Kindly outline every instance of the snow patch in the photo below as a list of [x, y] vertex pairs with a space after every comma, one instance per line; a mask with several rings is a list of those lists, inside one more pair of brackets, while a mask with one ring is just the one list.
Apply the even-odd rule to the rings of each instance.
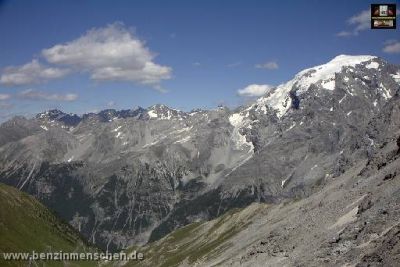
[[[163, 120], [170, 120], [174, 118], [174, 114], [173, 111], [179, 112], [181, 111], [177, 110], [171, 110], [169, 109], [165, 111], [159, 113], [155, 110], [153, 109], [151, 110], [150, 110], [146, 113], [148, 114], [150, 118], [155, 118]], [[184, 119], [180, 116], [177, 118], [180, 120]], [[162, 108], [166, 106], [161, 105], [161, 109]], [[179, 116], [179, 113], [178, 114]]]
[[147, 112], [150, 118], [157, 118], [158, 117], [156, 112], [153, 110], [151, 110]]
[[[334, 90], [335, 86], [335, 74], [341, 71], [343, 67], [354, 67], [359, 64], [377, 58], [372, 56], [355, 56], [341, 55], [336, 57], [328, 63], [304, 70], [296, 74], [295, 78], [287, 82], [276, 87], [271, 93], [266, 96], [259, 98], [256, 104], [260, 107], [257, 109], [261, 109], [262, 105], [267, 105], [276, 111], [279, 118], [280, 118], [285, 114], [290, 107], [290, 100], [289, 93], [295, 85], [298, 89], [296, 93], [300, 95], [306, 91], [307, 91], [310, 85], [317, 83], [320, 81], [323, 88], [329, 90]], [[353, 71], [350, 68], [349, 71]]]
[[379, 67], [379, 63], [375, 62], [372, 62], [368, 64], [365, 66], [367, 69], [378, 69]]
[[244, 119], [246, 118], [240, 113], [234, 113], [229, 117], [229, 121], [232, 126], [234, 127], [232, 134], [232, 140], [234, 143], [237, 149], [241, 149], [244, 147], [249, 147], [248, 153], [253, 153], [254, 145], [246, 140], [246, 136], [241, 134], [240, 129], [244, 126], [245, 126], [246, 121]]
[[243, 121], [244, 116], [239, 113], [234, 113], [236, 114], [232, 114], [229, 118], [229, 121], [232, 126], [236, 127], [240, 126]]
[[369, 56], [357, 56], [341, 55], [336, 57], [328, 63], [308, 69], [302, 71], [295, 76], [298, 78], [297, 84], [303, 92], [305, 90], [311, 85], [321, 80], [332, 80], [335, 78], [335, 74], [341, 71], [343, 67], [354, 67], [360, 63], [371, 60], [377, 57]]
[[122, 127], [123, 126], [119, 126], [112, 131], [114, 132], [118, 132]]
[[288, 131], [295, 127], [296, 126], [296, 122], [295, 122], [285, 131]]
[[335, 81], [333, 80], [329, 80], [327, 81], [323, 81], [321, 84], [324, 89], [330, 90], [334, 90], [335, 88]]
[[400, 83], [400, 72], [395, 73], [397, 74], [391, 74], [391, 77], [398, 83]]
[[386, 99], [388, 99], [392, 97], [392, 95], [391, 95], [389, 90], [381, 83], [380, 84], [379, 88], [380, 88], [382, 92], [383, 90], [383, 97]]
[[258, 99], [257, 102], [258, 105], [261, 106], [260, 110], [262, 110], [265, 114], [267, 110], [266, 109], [265, 105], [267, 105], [273, 109], [277, 111], [277, 116], [280, 118], [285, 114], [290, 107], [289, 103], [287, 103], [289, 99], [289, 93], [296, 81], [295, 79], [292, 80], [287, 82], [287, 83], [280, 85], [269, 95]]
[[181, 139], [174, 142], [175, 143], [184, 143], [188, 142], [191, 138], [190, 134], [189, 136], [187, 136]]
[[190, 131], [193, 127], [193, 126], [189, 127], [186, 127], [175, 131], [175, 133], [179, 133], [177, 134]]
[[48, 128], [46, 126], [42, 125], [40, 126], [43, 130], [48, 131]]
[[283, 180], [281, 182], [281, 188], [283, 188], [284, 187], [287, 180], [287, 179]]
[[154, 145], [160, 142], [160, 140], [155, 140], [157, 141], [154, 141], [150, 143], [146, 144], [143, 146], [141, 147], [144, 148], [149, 147]]
[[370, 144], [370, 146], [374, 146], [374, 144], [375, 144], [373, 139], [371, 139], [368, 135], [367, 138], [369, 140]]

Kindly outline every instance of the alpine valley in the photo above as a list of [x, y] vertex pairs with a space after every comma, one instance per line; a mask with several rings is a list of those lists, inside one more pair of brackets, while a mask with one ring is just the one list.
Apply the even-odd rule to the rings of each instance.
[[16, 117], [0, 125], [0, 182], [12, 186], [33, 196], [77, 230], [89, 242], [106, 251], [143, 250], [146, 259], [142, 262], [119, 262], [128, 266], [230, 266], [373, 266], [381, 264], [388, 266], [400, 260], [400, 66], [391, 64], [378, 57], [339, 55], [327, 63], [301, 71], [291, 80], [278, 86], [254, 102], [232, 110], [225, 107], [209, 110], [180, 111], [160, 104], [149, 107], [126, 110], [108, 110], [80, 115], [68, 114], [58, 110], [51, 110], [38, 114], [32, 118]]

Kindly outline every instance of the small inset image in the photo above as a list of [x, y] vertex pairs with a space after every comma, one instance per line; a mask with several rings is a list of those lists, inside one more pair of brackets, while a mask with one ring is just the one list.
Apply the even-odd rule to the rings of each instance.
[[386, 28], [390, 27], [389, 28], [393, 27], [393, 20], [374, 20], [374, 27], [377, 28]]
[[371, 29], [396, 29], [396, 4], [372, 4], [371, 7]]

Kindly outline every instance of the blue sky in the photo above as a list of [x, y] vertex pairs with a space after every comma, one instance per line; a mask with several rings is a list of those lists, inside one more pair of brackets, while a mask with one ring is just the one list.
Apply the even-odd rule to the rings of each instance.
[[[400, 39], [399, 30], [370, 30], [368, 21], [370, 1], [222, 1], [77, 1], [0, 1], [0, 121], [15, 115], [29, 115], [51, 108], [59, 108], [67, 112], [81, 113], [109, 108], [122, 109], [138, 106], [146, 107], [159, 102], [185, 111], [194, 108], [212, 108], [222, 104], [233, 107], [250, 100], [246, 92], [256, 95], [270, 87], [282, 83], [304, 68], [324, 63], [340, 54], [368, 54], [380, 56], [392, 63], [400, 64]], [[245, 91], [248, 85], [256, 85]]]

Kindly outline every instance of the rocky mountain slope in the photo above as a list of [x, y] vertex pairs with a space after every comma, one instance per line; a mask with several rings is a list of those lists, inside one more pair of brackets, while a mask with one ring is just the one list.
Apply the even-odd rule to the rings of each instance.
[[69, 252], [83, 252], [96, 251], [96, 249], [89, 246], [71, 226], [61, 221], [56, 217], [44, 206], [31, 196], [21, 192], [12, 187], [0, 183], [0, 254], [0, 266], [65, 266], [66, 263], [69, 266], [96, 266], [95, 262], [64, 262], [56, 261], [52, 262], [15, 260], [11, 261], [3, 259], [3, 253], [12, 252], [31, 253], [32, 251], [41, 252], [54, 252], [58, 251]]
[[337, 178], [327, 178], [324, 188], [306, 198], [293, 200], [288, 199], [278, 204], [270, 204], [254, 203], [240, 211], [232, 210], [211, 221], [194, 223], [173, 232], [161, 239], [140, 248], [132, 248], [143, 252], [147, 256], [143, 262], [126, 262], [123, 266], [294, 266], [397, 266], [400, 259], [400, 134], [398, 130], [398, 146], [395, 139], [388, 139], [372, 156], [369, 160], [362, 160]]
[[253, 202], [280, 203], [287, 200], [304, 198], [321, 189], [331, 180], [341, 176], [364, 160], [371, 160], [380, 146], [394, 135], [400, 125], [397, 114], [400, 83], [400, 67], [373, 56], [349, 56], [341, 55], [329, 62], [300, 72], [290, 81], [281, 85], [253, 103], [234, 110], [223, 108], [183, 112], [162, 105], [123, 111], [106, 110], [96, 114], [74, 115], [55, 110], [44, 112], [31, 119], [18, 117], [0, 125], [0, 181], [14, 186], [35, 196], [69, 222], [87, 238], [105, 249], [113, 250], [157, 240], [176, 229], [190, 223], [214, 218], [233, 208], [244, 207]]

